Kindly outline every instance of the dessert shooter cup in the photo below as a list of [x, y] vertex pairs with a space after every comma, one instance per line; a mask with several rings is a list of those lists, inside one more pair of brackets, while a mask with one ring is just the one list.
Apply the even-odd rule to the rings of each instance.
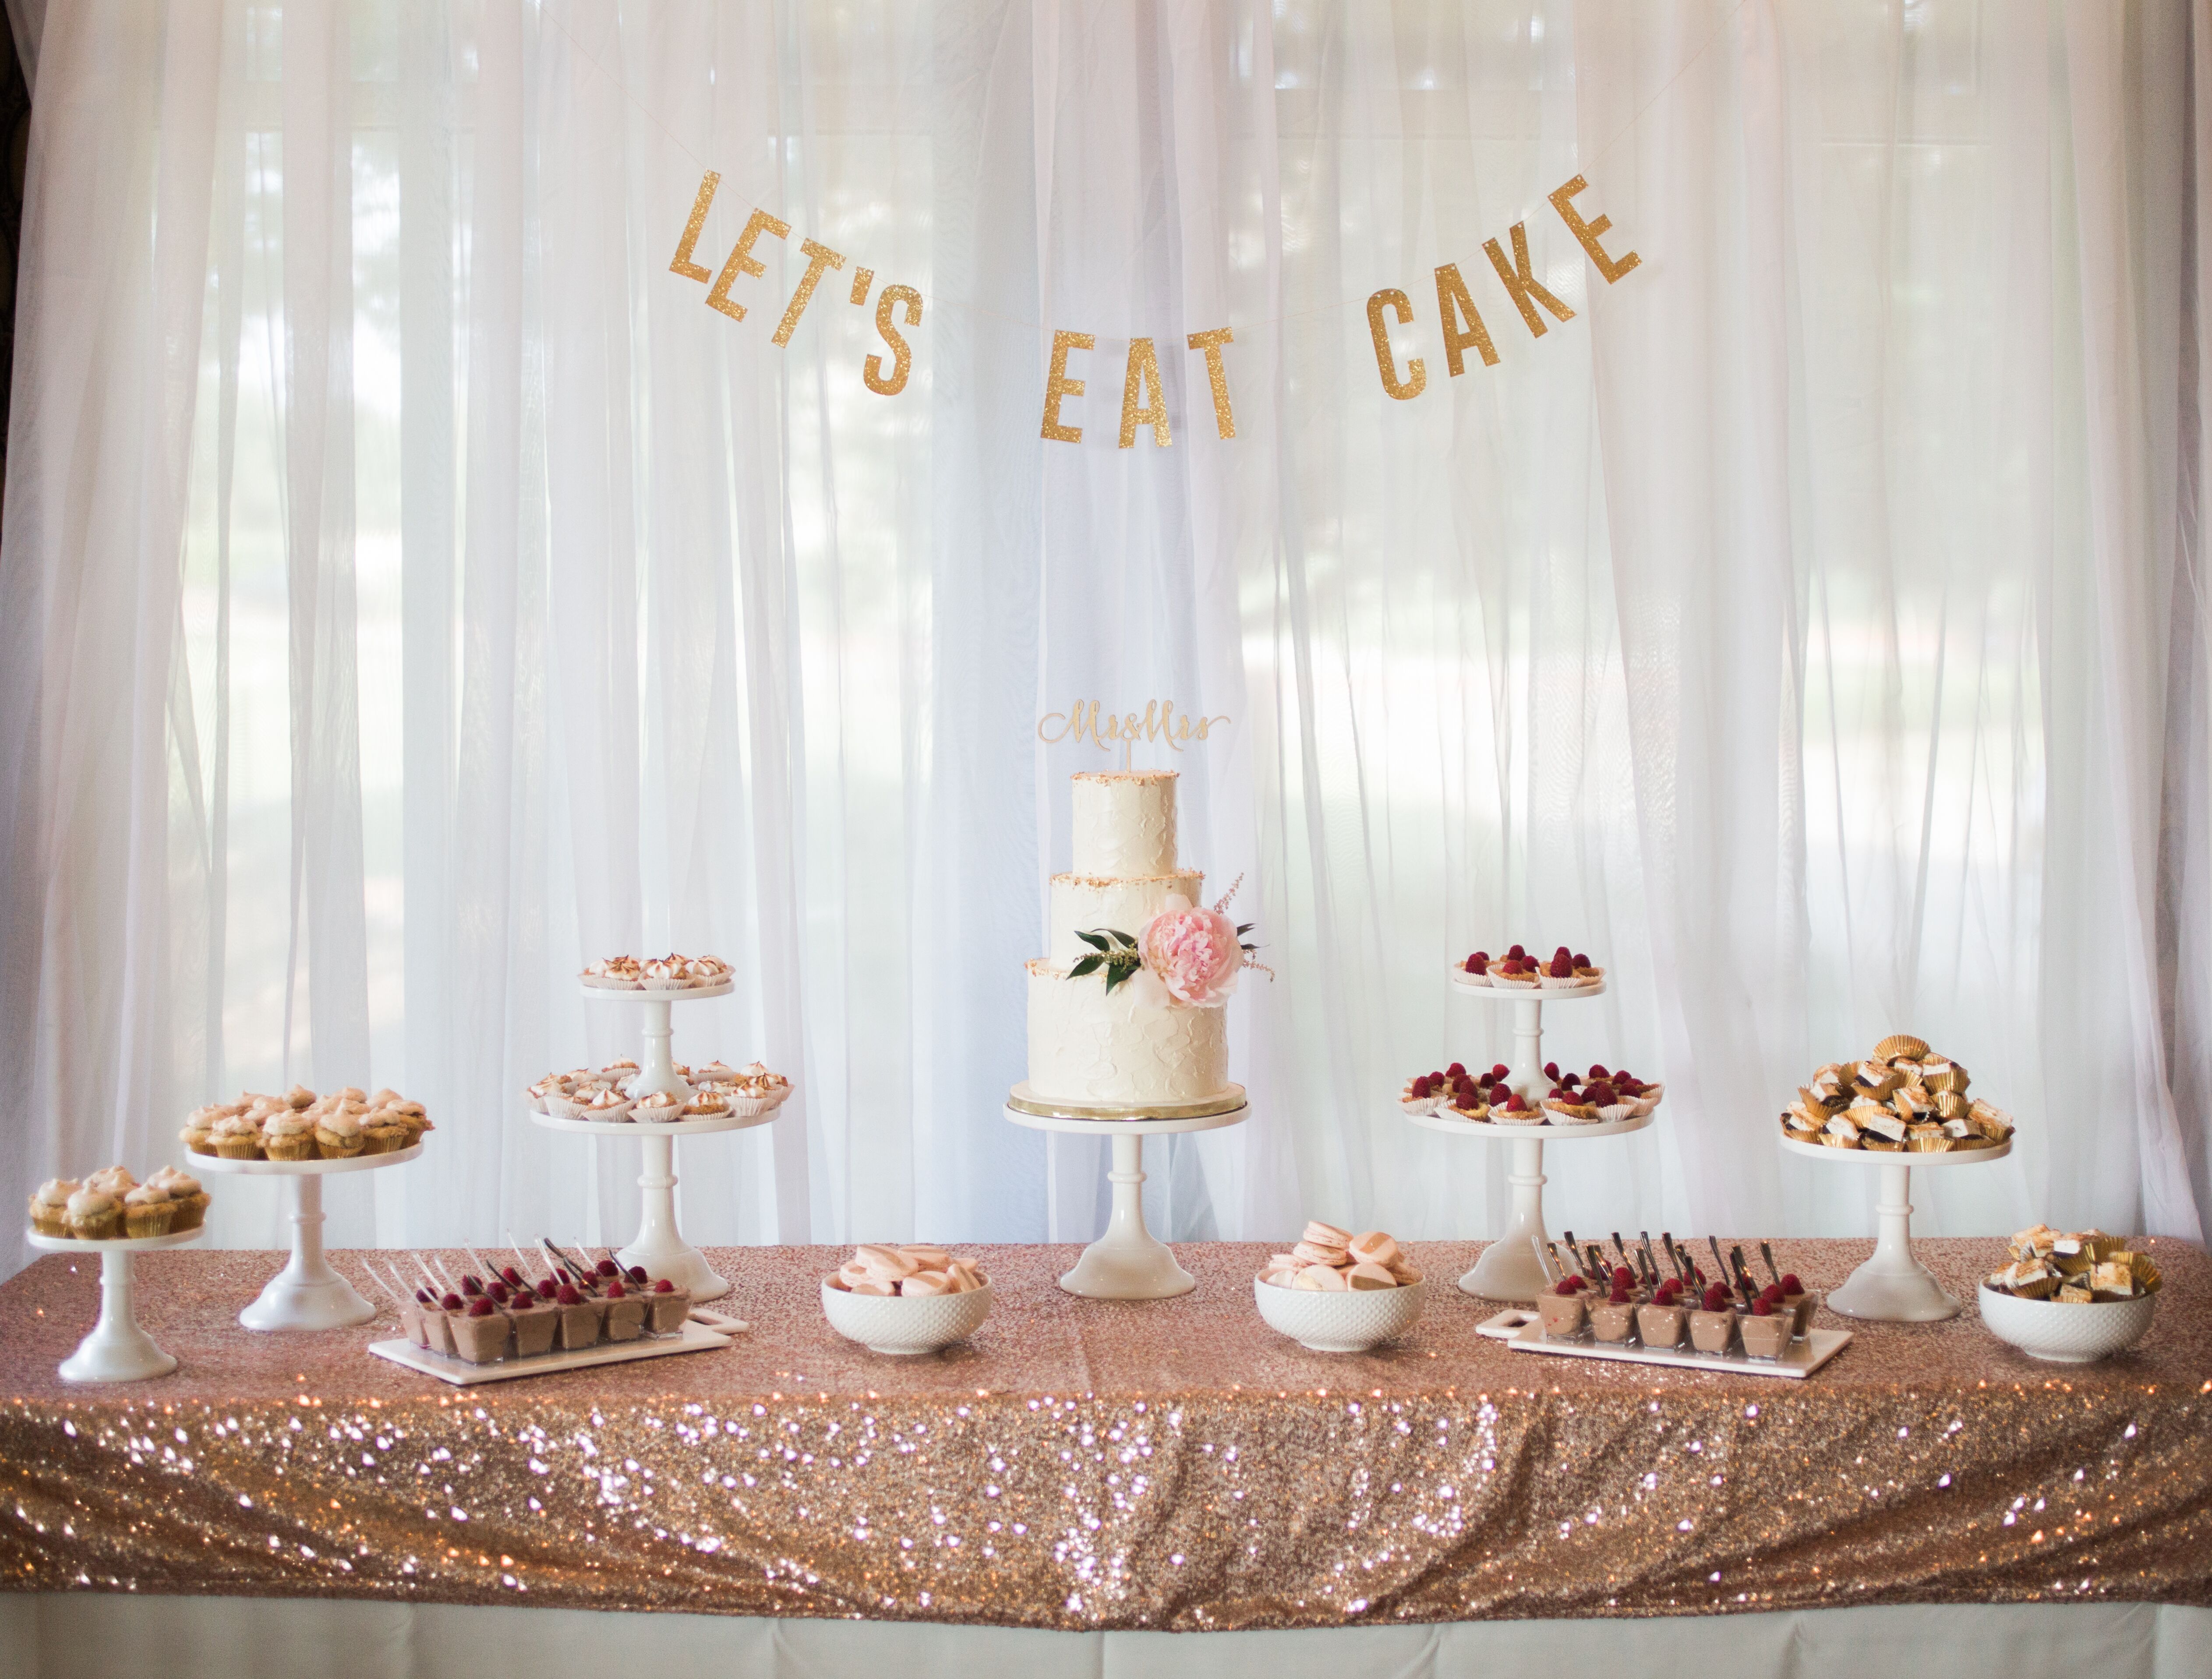
[[1741, 1317], [1737, 1327], [1747, 1355], [1764, 1360], [1778, 1360], [1787, 1349], [1792, 1337], [1796, 1319], [1794, 1312], [1778, 1311], [1767, 1316], [1750, 1314]]
[[1686, 1329], [1686, 1309], [1677, 1305], [1661, 1305], [1646, 1302], [1637, 1308], [1636, 1319], [1638, 1335], [1645, 1347], [1656, 1349], [1670, 1349], [1680, 1346]]
[[519, 1302], [506, 1309], [513, 1324], [514, 1350], [517, 1357], [547, 1354], [553, 1350], [560, 1323], [560, 1309], [550, 1305], [525, 1304]]
[[482, 1316], [462, 1313], [448, 1315], [448, 1326], [459, 1356], [471, 1363], [491, 1362], [506, 1355], [509, 1345], [510, 1326], [507, 1317], [495, 1310]]
[[557, 1308], [560, 1317], [558, 1344], [562, 1350], [582, 1350], [596, 1346], [599, 1341], [603, 1316], [603, 1303], [595, 1298], [586, 1297], [574, 1305], [562, 1305]]
[[1735, 1337], [1737, 1315], [1732, 1307], [1725, 1307], [1719, 1311], [1693, 1310], [1689, 1314], [1689, 1329], [1692, 1347], [1699, 1353], [1718, 1356], [1729, 1354]]
[[1585, 1296], [1579, 1293], [1564, 1296], [1547, 1292], [1538, 1298], [1537, 1307], [1544, 1336], [1547, 1339], [1570, 1339], [1580, 1335], [1587, 1320], [1589, 1307]]
[[639, 1339], [643, 1335], [647, 1311], [647, 1302], [643, 1297], [626, 1294], [623, 1297], [605, 1300], [605, 1332], [609, 1341], [623, 1342]]
[[1793, 1315], [1793, 1339], [1804, 1340], [1808, 1336], [1811, 1317], [1818, 1305], [1818, 1296], [1808, 1291], [1784, 1297], [1783, 1307]]
[[1593, 1304], [1589, 1310], [1589, 1319], [1595, 1336], [1600, 1342], [1618, 1343], [1629, 1340], [1634, 1323], [1635, 1305], [1632, 1302], [1617, 1304], [1609, 1300]]

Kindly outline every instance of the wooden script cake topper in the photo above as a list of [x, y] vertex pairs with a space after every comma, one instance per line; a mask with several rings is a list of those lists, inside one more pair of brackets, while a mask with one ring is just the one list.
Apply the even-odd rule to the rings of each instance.
[[1172, 751], [1180, 752], [1188, 740], [1206, 741], [1210, 733], [1232, 722], [1231, 717], [1178, 715], [1173, 700], [1149, 700], [1143, 712], [1108, 713], [1095, 701], [1077, 701], [1067, 713], [1049, 713], [1039, 720], [1036, 729], [1038, 739], [1048, 745], [1088, 739], [1101, 751], [1111, 751], [1111, 743], [1118, 742], [1122, 747], [1122, 769], [1129, 769], [1131, 747], [1138, 741], [1164, 741]]

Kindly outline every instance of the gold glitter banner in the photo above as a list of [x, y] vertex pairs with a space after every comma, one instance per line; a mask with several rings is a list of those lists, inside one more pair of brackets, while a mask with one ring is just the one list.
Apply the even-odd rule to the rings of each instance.
[[[2138, 1349], [2094, 1366], [2039, 1365], [1992, 1339], [1969, 1314], [1947, 1325], [1849, 1324], [1858, 1338], [1805, 1383], [1516, 1354], [1474, 1334], [1491, 1308], [1452, 1287], [1474, 1244], [1412, 1244], [1431, 1282], [1425, 1317], [1402, 1343], [1364, 1357], [1310, 1354], [1259, 1322], [1250, 1292], [1264, 1244], [1182, 1245], [1194, 1294], [1145, 1305], [1077, 1300], [1053, 1287], [1073, 1248], [981, 1249], [998, 1299], [974, 1341], [939, 1359], [878, 1358], [828, 1330], [817, 1289], [843, 1250], [750, 1249], [714, 1254], [751, 1330], [724, 1351], [455, 1391], [362, 1353], [392, 1328], [257, 1336], [234, 1320], [280, 1256], [178, 1251], [139, 1258], [141, 1318], [183, 1366], [154, 1383], [72, 1390], [52, 1373], [96, 1312], [97, 1265], [49, 1256], [1, 1288], [0, 1569], [15, 1589], [320, 1597], [962, 1621], [1072, 1629], [1292, 1627], [1514, 1616], [1644, 1615], [1860, 1603], [2122, 1600], [2212, 1604], [2212, 1265], [2193, 1248], [2151, 1243], [2166, 1280], [2153, 1330]], [[1924, 1241], [1916, 1250], [1961, 1294], [2001, 1256], [1998, 1242]], [[1783, 1256], [1818, 1288], [1840, 1281], [1869, 1244], [1798, 1241]]]

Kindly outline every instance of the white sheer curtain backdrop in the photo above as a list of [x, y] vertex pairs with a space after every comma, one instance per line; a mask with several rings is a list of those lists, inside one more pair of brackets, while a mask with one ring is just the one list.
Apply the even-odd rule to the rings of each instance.
[[[46, 1176], [170, 1159], [184, 1110], [246, 1086], [394, 1085], [438, 1118], [429, 1159], [332, 1192], [333, 1241], [623, 1239], [635, 1217], [635, 1153], [530, 1127], [518, 1095], [542, 1071], [635, 1052], [623, 1012], [586, 1007], [569, 978], [593, 954], [710, 949], [736, 964], [736, 995], [681, 1012], [678, 1055], [768, 1060], [799, 1086], [774, 1125], [683, 1149], [684, 1222], [696, 1240], [1088, 1239], [1103, 1190], [1097, 1148], [1010, 1127], [999, 1109], [1024, 1062], [1023, 960], [1042, 952], [1045, 877], [1068, 861], [1067, 775], [1113, 755], [1037, 739], [1036, 719], [1083, 700], [1234, 720], [1182, 753], [1184, 855], [1259, 922], [1267, 963], [1232, 1007], [1250, 1123], [1148, 1152], [1156, 1220], [1172, 1236], [1284, 1237], [1308, 1214], [1416, 1236], [1487, 1233], [1504, 1215], [1504, 1162], [1404, 1124], [1391, 1098], [1412, 1071], [1505, 1054], [1504, 1020], [1447, 996], [1443, 970], [1477, 945], [1571, 943], [1611, 970], [1604, 999], [1553, 1013], [1552, 1049], [1667, 1080], [1661, 1125], [1550, 1160], [1552, 1218], [1575, 1227], [1829, 1233], [1869, 1228], [1868, 1185], [1777, 1154], [1772, 1116], [1809, 1069], [1910, 1026], [1956, 1055], [2022, 1125], [2012, 1159], [1922, 1186], [1923, 1230], [1998, 1231], [2034, 1220], [2200, 1235], [2212, 1090], [2212, 694], [2196, 536], [2203, 471], [2205, 6], [1772, 3], [784, 4], [60, 0], [10, 9], [39, 65], [0, 575], [0, 1181], [19, 1197]], [[706, 169], [721, 177], [696, 260], [717, 270], [756, 207], [781, 218], [732, 322], [669, 262]], [[1174, 444], [1117, 447], [1125, 356], [1137, 336], [1157, 345]], [[926, 299], [903, 393], [868, 390], [876, 295], [899, 283]], [[1546, 199], [1576, 173], [1639, 267], [1607, 284]], [[1495, 348], [1451, 374], [1437, 306], [1439, 267], [1462, 275]], [[1519, 222], [1553, 312], [1527, 326], [1483, 248]], [[1055, 332], [1092, 335], [1071, 359], [1077, 446], [1038, 437]], [[785, 347], [770, 342], [806, 239], [842, 252]], [[1389, 339], [1418, 397], [1385, 394], [1366, 301], [1394, 286], [1413, 313]], [[223, 1183], [217, 1239], [278, 1240], [274, 1199]], [[1219, 438], [1195, 332], [1226, 325], [1236, 438]]]

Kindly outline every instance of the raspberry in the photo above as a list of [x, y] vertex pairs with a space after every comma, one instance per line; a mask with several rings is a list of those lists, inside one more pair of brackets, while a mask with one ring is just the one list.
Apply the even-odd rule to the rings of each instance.
[[1730, 1300], [1727, 1291], [1721, 1284], [1714, 1283], [1706, 1289], [1703, 1297], [1703, 1309], [1708, 1311], [1718, 1311], [1727, 1309]]
[[1526, 958], [1527, 953], [1523, 946], [1518, 943], [1515, 943], [1510, 948], [1506, 956], [1516, 962]]
[[1455, 1061], [1445, 1069], [1446, 1076], [1455, 1081], [1467, 1076], [1467, 1069], [1462, 1062]]
[[1631, 1295], [1626, 1286], [1616, 1281], [1609, 1296], [1608, 1303], [1616, 1305], [1631, 1304]]
[[551, 1299], [556, 1297], [559, 1287], [550, 1276], [540, 1281], [536, 1288], [537, 1296], [542, 1299]]
[[613, 1277], [619, 1274], [619, 1268], [612, 1260], [604, 1258], [598, 1262], [596, 1268], [597, 1274], [603, 1277]]
[[1797, 1275], [1794, 1273], [1784, 1273], [1781, 1280], [1781, 1287], [1785, 1295], [1797, 1295], [1804, 1292]]
[[448, 1291], [442, 1298], [440, 1303], [441, 1309], [450, 1312], [458, 1311], [463, 1309], [464, 1302], [459, 1295]]
[[654, 1281], [653, 1285], [653, 1292], [664, 1294], [673, 1293], [673, 1286], [671, 1279], [662, 1278]]
[[1633, 1287], [1635, 1281], [1634, 1274], [1626, 1265], [1614, 1267], [1612, 1274], [1613, 1286], [1617, 1289], [1630, 1288]]
[[1416, 1098], [1426, 1098], [1432, 1093], [1432, 1086], [1431, 1081], [1425, 1074], [1413, 1079], [1412, 1085], [1412, 1094]]
[[503, 1280], [511, 1287], [519, 1288], [524, 1285], [524, 1279], [514, 1265], [503, 1268], [501, 1274]]
[[556, 1298], [559, 1305], [566, 1306], [575, 1305], [581, 1303], [581, 1296], [572, 1284], [563, 1283], [558, 1289]]
[[625, 1298], [626, 1293], [621, 1280], [617, 1277], [609, 1282], [605, 1293], [606, 1298], [611, 1299]]
[[472, 1317], [485, 1317], [493, 1315], [494, 1308], [490, 1299], [479, 1296], [468, 1309], [467, 1315]]
[[1602, 1063], [1592, 1063], [1589, 1070], [1588, 1076], [1592, 1080], [1608, 1079], [1611, 1075]]
[[1544, 1069], [1545, 1075], [1555, 1084], [1561, 1082], [1560, 1068], [1556, 1062], [1545, 1063]]
[[465, 1274], [461, 1280], [461, 1290], [464, 1294], [472, 1299], [481, 1295], [483, 1292], [482, 1283], [472, 1274]]
[[1573, 966], [1571, 957], [1562, 948], [1560, 953], [1554, 957], [1548, 965], [1547, 970], [1549, 976], [1555, 978], [1568, 978], [1572, 976]]
[[1507, 1065], [1503, 1063], [1495, 1063], [1491, 1069], [1491, 1074], [1493, 1081], [1501, 1080], [1508, 1077], [1510, 1070]]
[[1752, 1309], [1753, 1315], [1759, 1317], [1771, 1317], [1775, 1311], [1774, 1304], [1762, 1296], [1755, 1301]]
[[1574, 969], [1585, 970], [1595, 966], [1584, 954], [1576, 952], [1571, 958]]
[[1572, 1277], [1561, 1281], [1554, 1288], [1555, 1294], [1563, 1297], [1571, 1297], [1577, 1291], [1577, 1285], [1581, 1279]]

